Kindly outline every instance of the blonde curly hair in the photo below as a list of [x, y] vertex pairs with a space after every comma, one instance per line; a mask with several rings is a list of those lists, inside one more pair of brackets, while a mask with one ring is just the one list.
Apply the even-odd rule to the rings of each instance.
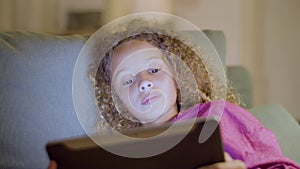
[[[122, 43], [132, 40], [138, 40], [147, 42], [157, 48], [163, 53], [164, 59], [168, 64], [174, 74], [174, 77], [178, 88], [177, 97], [178, 110], [183, 110], [197, 103], [205, 103], [215, 99], [212, 95], [212, 86], [210, 76], [206, 67], [201, 58], [193, 50], [193, 49], [174, 36], [170, 36], [162, 33], [158, 33], [154, 31], [148, 31], [131, 35], [115, 43], [111, 49], [105, 54], [98, 67], [94, 81], [96, 100], [97, 105], [99, 108], [98, 116], [99, 120], [98, 127], [103, 129], [103, 126], [110, 125], [111, 128], [118, 131], [129, 128], [141, 126], [142, 124], [140, 123], [131, 116], [129, 112], [119, 112], [116, 106], [114, 97], [118, 98], [114, 93], [111, 87], [111, 77], [110, 73], [111, 67], [110, 63], [115, 49]], [[219, 89], [226, 91], [226, 100], [240, 105], [240, 101], [237, 92], [227, 84], [225, 87]], [[188, 76], [185, 70], [189, 71], [193, 76]], [[172, 53], [177, 57], [170, 57]], [[191, 78], [195, 79], [194, 83], [190, 80]], [[183, 62], [186, 64], [181, 64], [178, 62]]]

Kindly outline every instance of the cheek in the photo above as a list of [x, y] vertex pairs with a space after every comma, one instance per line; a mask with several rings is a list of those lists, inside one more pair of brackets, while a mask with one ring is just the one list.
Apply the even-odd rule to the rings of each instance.
[[164, 74], [163, 76], [158, 79], [160, 86], [162, 87], [163, 91], [166, 91], [166, 93], [169, 99], [174, 100], [176, 100], [177, 94], [177, 89], [176, 84], [174, 80], [170, 75]]
[[136, 107], [136, 103], [138, 100], [138, 93], [136, 91], [138, 90], [134, 89], [137, 87], [133, 85], [130, 85], [132, 86], [122, 88], [119, 93], [117, 93], [123, 104], [130, 110], [131, 110], [131, 109]]
[[133, 99], [135, 94], [134, 93], [134, 87], [132, 86], [131, 85], [128, 89], [128, 97], [131, 102], [132, 100]]
[[177, 90], [175, 82], [171, 79], [169, 82], [169, 87], [168, 91], [169, 89], [169, 94], [172, 100], [172, 102], [176, 101], [177, 99]]
[[127, 97], [128, 102], [132, 103], [132, 104], [136, 102], [138, 95], [138, 93], [136, 89], [137, 89], [137, 87], [134, 83], [134, 85], [132, 85], [128, 88]]
[[128, 97], [129, 99], [129, 93], [130, 93], [128, 89], [129, 88], [123, 88], [121, 89], [120, 89], [118, 93], [117, 93], [122, 102], [123, 102], [126, 106], [129, 101]]

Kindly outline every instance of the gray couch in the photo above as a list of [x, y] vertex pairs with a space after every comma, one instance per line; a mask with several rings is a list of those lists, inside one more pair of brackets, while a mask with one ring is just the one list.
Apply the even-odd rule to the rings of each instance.
[[[59, 36], [44, 34], [25, 32], [14, 32], [10, 33], [0, 33], [0, 140], [0, 169], [11, 168], [25, 169], [34, 168], [46, 168], [49, 161], [45, 149], [45, 144], [50, 141], [80, 136], [85, 134], [78, 121], [73, 107], [72, 96], [72, 75], [75, 61], [87, 37], [81, 35]], [[296, 121], [284, 108], [279, 105], [268, 105], [256, 108], [252, 108], [252, 98], [251, 79], [248, 72], [242, 67], [236, 66], [227, 68], [227, 73], [229, 78], [240, 92], [242, 98], [247, 105], [247, 108], [267, 127], [273, 130], [285, 155], [300, 163], [300, 151], [298, 143], [300, 139], [300, 128]], [[224, 64], [226, 50], [224, 33], [217, 31], [204, 31], [216, 47]]]

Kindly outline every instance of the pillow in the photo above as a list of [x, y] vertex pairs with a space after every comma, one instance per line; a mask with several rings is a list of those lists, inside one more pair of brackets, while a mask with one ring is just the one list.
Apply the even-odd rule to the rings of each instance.
[[73, 107], [72, 94], [72, 76], [74, 64], [82, 46], [86, 39], [82, 36], [56, 36], [43, 34], [24, 32], [15, 32], [13, 33], [0, 33], [0, 118], [0, 131], [1, 135], [0, 144], [0, 168], [46, 168], [49, 162], [47, 154], [45, 150], [45, 145], [48, 141], [77, 136], [85, 135], [78, 121]]

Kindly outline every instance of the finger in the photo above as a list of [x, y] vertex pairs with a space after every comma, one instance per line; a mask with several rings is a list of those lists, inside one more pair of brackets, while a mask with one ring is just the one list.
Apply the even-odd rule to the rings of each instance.
[[233, 160], [225, 163], [227, 163], [227, 165], [228, 169], [246, 169], [246, 167], [245, 163], [239, 160]]
[[57, 169], [57, 163], [54, 161], [50, 161], [49, 166], [48, 164], [48, 169]]
[[238, 160], [232, 160], [234, 161], [226, 162], [217, 163], [210, 165], [204, 166], [198, 169], [246, 169], [246, 166], [242, 161]]
[[225, 151], [224, 155], [226, 163], [228, 161], [233, 161], [232, 157], [227, 153]]

